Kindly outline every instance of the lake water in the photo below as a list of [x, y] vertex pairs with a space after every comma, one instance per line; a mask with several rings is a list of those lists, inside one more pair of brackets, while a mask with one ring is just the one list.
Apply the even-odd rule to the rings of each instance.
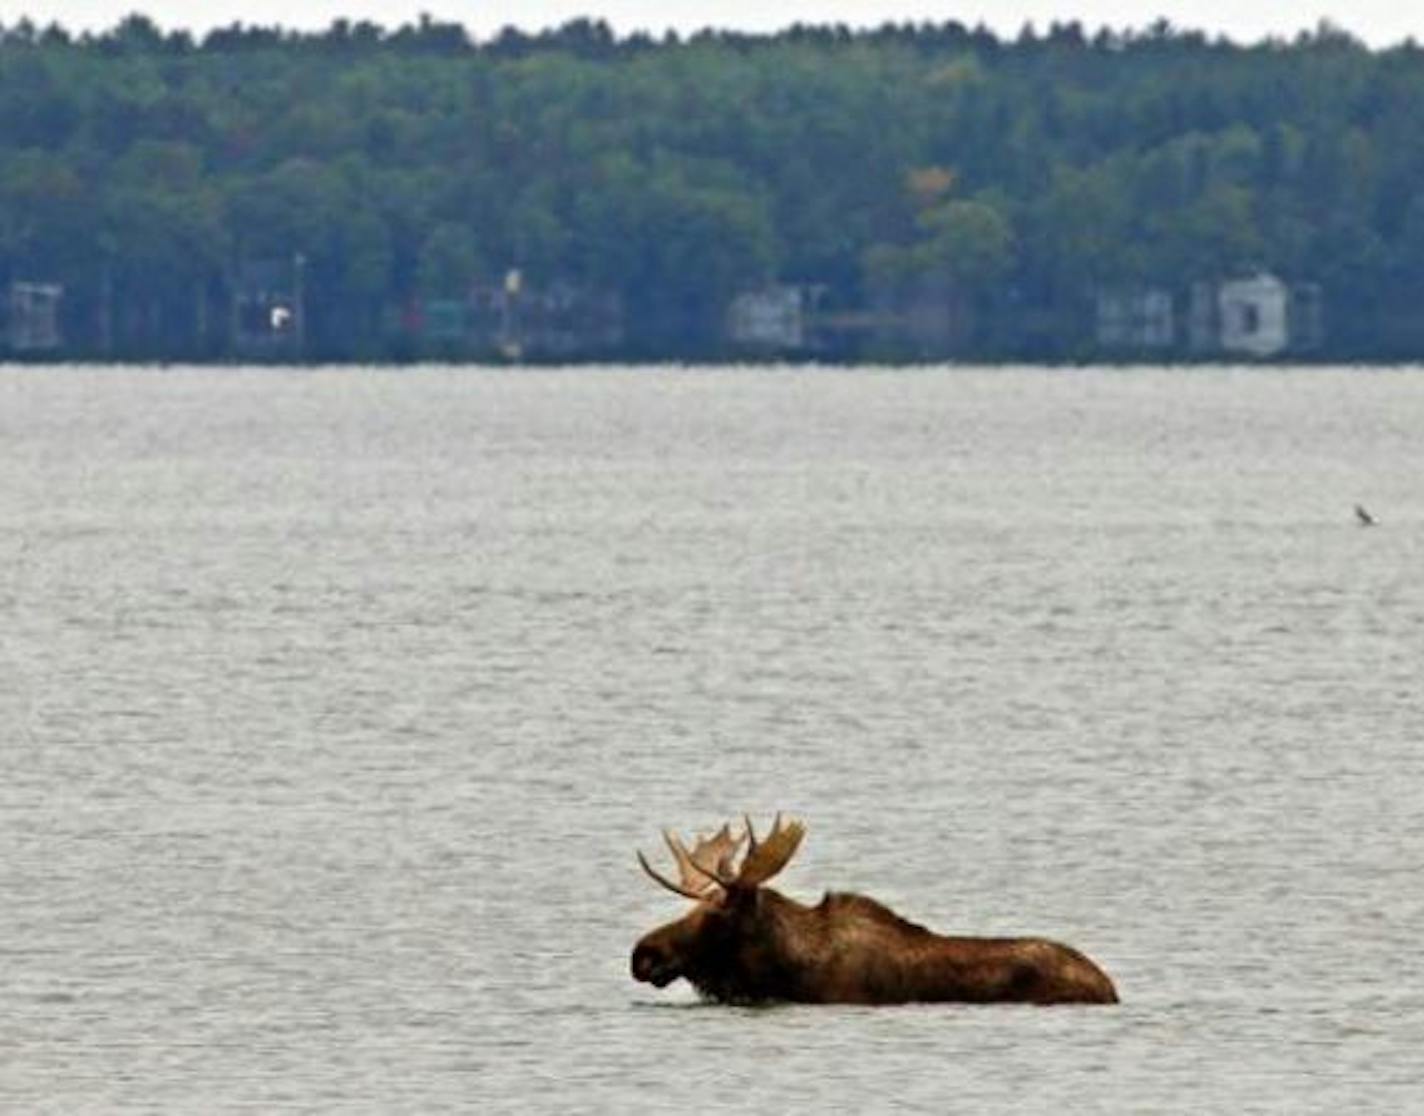
[[[1355, 370], [277, 371], [0, 369], [0, 1111], [709, 1112], [728, 1111], [1401, 1112], [1421, 1103], [1424, 1079], [1424, 373]], [[1120, 1008], [727, 1009], [629, 979], [633, 940], [686, 906], [641, 875], [634, 849], [662, 857], [659, 826], [691, 831], [779, 808], [807, 819], [809, 839], [776, 886], [809, 902], [827, 888], [864, 891], [945, 932], [1056, 936], [1095, 956], [1118, 982]], [[1357, 501], [1381, 523], [1356, 526]]]

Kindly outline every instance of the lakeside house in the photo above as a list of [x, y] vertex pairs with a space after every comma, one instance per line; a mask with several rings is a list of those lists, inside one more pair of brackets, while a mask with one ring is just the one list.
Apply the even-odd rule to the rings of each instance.
[[507, 360], [536, 359], [570, 359], [614, 351], [624, 342], [624, 309], [618, 294], [558, 279], [542, 286], [531, 283], [520, 269], [509, 269], [499, 281], [474, 283], [462, 297], [429, 297], [413, 299], [398, 312], [387, 315], [412, 351], [455, 357], [501, 357]]
[[232, 307], [232, 337], [234, 350], [240, 355], [252, 357], [300, 356], [304, 349], [305, 319], [304, 303], [305, 259], [299, 252], [289, 259], [244, 260], [237, 265], [234, 276]]
[[1323, 293], [1318, 283], [1289, 284], [1269, 272], [1261, 271], [1248, 276], [1217, 282], [1198, 282], [1191, 287], [1189, 310], [1189, 346], [1193, 353], [1204, 356], [1226, 355], [1262, 359], [1293, 353], [1309, 352], [1320, 347], [1324, 340]]
[[1266, 359], [1284, 352], [1290, 343], [1288, 315], [1289, 290], [1287, 284], [1265, 271], [1250, 276], [1217, 283], [1200, 282], [1193, 285], [1191, 293], [1191, 337], [1193, 350], [1203, 353], [1218, 352]]
[[520, 269], [510, 269], [499, 284], [476, 284], [467, 295], [464, 345], [478, 353], [496, 353], [510, 360], [533, 358], [569, 358], [612, 351], [624, 341], [624, 307], [618, 293], [557, 279], [542, 286], [528, 282]]
[[4, 301], [4, 327], [0, 334], [6, 348], [15, 353], [30, 354], [52, 351], [61, 347], [60, 309], [64, 293], [63, 285], [55, 283], [24, 281], [11, 281], [6, 289]]
[[1102, 289], [1096, 293], [1094, 339], [1099, 349], [1107, 353], [1144, 353], [1167, 356], [1184, 351], [1200, 358], [1225, 357], [1260, 359], [1314, 351], [1324, 343], [1323, 291], [1317, 283], [1288, 283], [1268, 271], [1260, 271], [1243, 277], [1192, 283], [1185, 296], [1184, 330], [1178, 328], [1177, 301], [1169, 289], [1153, 286]]
[[741, 292], [732, 299], [727, 312], [727, 338], [735, 347], [765, 351], [791, 353], [815, 347], [812, 336], [812, 319], [825, 288], [818, 285], [809, 286], [774, 284], [759, 289]]
[[1168, 290], [1154, 287], [1101, 290], [1096, 294], [1096, 341], [1100, 347], [1119, 350], [1158, 351], [1172, 348], [1176, 341], [1172, 295]]

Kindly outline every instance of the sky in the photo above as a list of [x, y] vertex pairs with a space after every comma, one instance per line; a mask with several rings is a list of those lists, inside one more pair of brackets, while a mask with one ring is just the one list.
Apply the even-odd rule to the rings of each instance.
[[1051, 22], [1077, 20], [1087, 28], [1142, 28], [1162, 16], [1174, 25], [1251, 43], [1269, 35], [1289, 37], [1326, 19], [1374, 46], [1389, 46], [1411, 36], [1424, 43], [1424, 5], [1417, 0], [1306, 0], [1300, 4], [1269, 0], [1159, 0], [1147, 7], [1139, 0], [721, 0], [715, 5], [693, 0], [522, 0], [518, 3], [493, 3], [474, 0], [89, 0], [0, 0], [0, 23], [12, 24], [25, 15], [40, 25], [56, 22], [71, 30], [106, 30], [128, 13], [138, 10], [166, 29], [184, 28], [197, 33], [236, 22], [312, 30], [324, 28], [337, 18], [366, 19], [390, 28], [416, 19], [422, 11], [441, 21], [464, 23], [477, 38], [485, 39], [507, 24], [534, 31], [580, 17], [604, 19], [620, 34], [638, 30], [660, 33], [670, 27], [684, 33], [708, 26], [770, 32], [797, 23], [844, 23], [853, 27], [874, 26], [887, 21], [957, 20], [970, 25], [982, 23], [1003, 35], [1014, 35], [1027, 21], [1045, 29]]

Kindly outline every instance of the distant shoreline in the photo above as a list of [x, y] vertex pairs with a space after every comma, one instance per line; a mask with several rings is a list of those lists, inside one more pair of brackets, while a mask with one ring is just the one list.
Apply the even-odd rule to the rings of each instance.
[[1412, 42], [1377, 51], [1328, 21], [1293, 38], [1242, 46], [1160, 21], [1126, 32], [1059, 22], [1010, 37], [959, 22], [798, 26], [776, 33], [621, 34], [591, 18], [533, 34], [511, 29], [477, 42], [463, 25], [426, 18], [395, 29], [342, 19], [311, 33], [236, 24], [194, 37], [133, 15], [105, 33], [77, 35], [24, 20], [0, 30], [0, 359], [230, 362], [638, 362], [985, 363], [1410, 362], [1424, 357], [1424, 188], [1416, 135], [1424, 112], [1424, 49]]

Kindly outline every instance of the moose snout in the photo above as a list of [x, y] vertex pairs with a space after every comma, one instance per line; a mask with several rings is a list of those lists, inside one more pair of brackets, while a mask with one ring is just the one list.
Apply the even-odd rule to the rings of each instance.
[[676, 977], [675, 967], [670, 964], [668, 959], [656, 948], [641, 944], [634, 949], [631, 959], [631, 973], [636, 981], [651, 983], [660, 988], [665, 986]]

